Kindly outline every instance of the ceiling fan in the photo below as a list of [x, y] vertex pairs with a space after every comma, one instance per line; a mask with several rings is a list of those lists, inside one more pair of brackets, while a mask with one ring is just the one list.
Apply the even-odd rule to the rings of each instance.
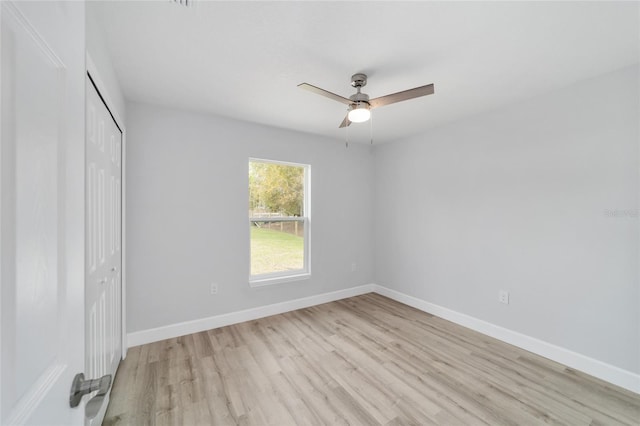
[[370, 110], [382, 106], [423, 96], [429, 95], [434, 93], [434, 85], [430, 84], [372, 99], [366, 94], [361, 92], [361, 88], [367, 85], [367, 76], [362, 73], [356, 73], [351, 78], [351, 85], [356, 88], [357, 93], [347, 98], [341, 96], [307, 83], [302, 83], [297, 86], [342, 103], [348, 105], [348, 111], [347, 115], [339, 126], [341, 128], [349, 126], [352, 122], [357, 123], [366, 122], [371, 116]]

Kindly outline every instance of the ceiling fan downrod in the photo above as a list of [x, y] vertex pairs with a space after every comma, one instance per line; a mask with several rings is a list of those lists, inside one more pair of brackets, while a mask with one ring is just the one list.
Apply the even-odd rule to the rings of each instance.
[[360, 73], [354, 74], [351, 78], [351, 85], [357, 89], [357, 93], [348, 97], [356, 104], [351, 106], [356, 108], [363, 103], [366, 103], [367, 106], [369, 106], [369, 97], [366, 93], [361, 93], [361, 88], [367, 85], [367, 75]]

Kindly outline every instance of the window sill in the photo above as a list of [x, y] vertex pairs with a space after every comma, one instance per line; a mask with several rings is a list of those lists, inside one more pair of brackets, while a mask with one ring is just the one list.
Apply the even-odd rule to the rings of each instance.
[[301, 281], [310, 279], [311, 274], [307, 272], [298, 274], [283, 276], [264, 278], [249, 279], [249, 286], [253, 288], [286, 283], [290, 282]]

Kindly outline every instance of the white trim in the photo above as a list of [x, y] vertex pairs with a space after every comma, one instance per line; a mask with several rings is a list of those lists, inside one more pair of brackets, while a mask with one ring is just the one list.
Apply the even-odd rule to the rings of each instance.
[[476, 318], [385, 287], [373, 284], [373, 291], [396, 301], [442, 318], [500, 340], [593, 376], [636, 393], [640, 394], [640, 375], [583, 355], [561, 347]]
[[275, 217], [250, 217], [249, 220], [251, 222], [272, 222], [270, 223], [277, 222], [305, 222], [305, 217], [278, 216]]
[[301, 272], [300, 274], [294, 275], [289, 275], [283, 276], [281, 273], [274, 276], [256, 275], [254, 279], [250, 279], [249, 282], [250, 287], [255, 288], [285, 283], [302, 281], [310, 279], [311, 274], [306, 272]]
[[126, 129], [121, 126], [122, 132], [121, 167], [121, 294], [121, 335], [122, 339], [121, 346], [123, 361], [126, 357], [127, 353], [127, 339], [126, 316], [126, 273], [127, 269], [126, 264], [126, 228], [126, 187], [126, 145]]
[[476, 318], [423, 300], [376, 284], [369, 284], [361, 286], [245, 310], [215, 316], [132, 333], [128, 335], [128, 346], [136, 346], [220, 327], [239, 323], [346, 298], [373, 292], [489, 336], [583, 372], [636, 393], [640, 394], [640, 375], [552, 344]]
[[214, 316], [136, 332], [128, 334], [128, 345], [131, 347], [212, 329], [270, 316], [334, 301], [373, 292], [374, 285], [369, 284], [346, 289], [273, 304]]
[[90, 75], [93, 82], [112, 115], [122, 134], [121, 163], [121, 258], [121, 315], [122, 359], [126, 359], [127, 349], [126, 320], [126, 265], [125, 261], [126, 257], [126, 214], [125, 216], [126, 203], [126, 129], [124, 121], [120, 113], [116, 108], [116, 104], [112, 101], [106, 86], [101, 78], [98, 70], [89, 53], [90, 52], [86, 52], [86, 72]]
[[268, 159], [267, 158], [249, 157], [249, 162], [259, 162], [269, 164], [273, 163], [274, 164], [282, 165], [287, 166], [291, 166], [305, 168], [309, 167], [309, 164], [300, 163], [287, 161]]
[[[2, 360], [2, 355], [4, 352], [2, 343], [3, 339], [2, 327], [0, 327], [0, 419], [4, 418], [2, 406], [2, 401], [4, 401], [2, 388], [3, 388], [1, 379], [3, 371], [3, 366], [5, 365]], [[0, 6], [0, 35], [3, 29], [2, 21], [4, 5], [9, 3], [5, 1]], [[2, 308], [3, 304], [2, 295], [7, 290], [3, 290], [0, 286], [0, 318], [4, 317]], [[5, 203], [4, 198], [7, 196], [2, 196], [0, 199], [0, 224], [3, 223], [2, 215], [3, 205]], [[3, 66], [0, 66], [0, 99], [2, 99], [2, 88], [3, 84], [2, 71]], [[0, 246], [4, 245], [1, 242], [4, 241], [4, 236], [0, 229]], [[0, 129], [2, 129], [3, 124], [1, 107], [0, 110]], [[0, 188], [2, 188], [3, 184], [1, 176], [3, 175], [0, 169]], [[2, 157], [1, 153], [2, 149], [0, 149], [0, 167], [2, 164]], [[2, 262], [0, 262], [0, 278], [2, 275], [2, 268], [1, 266]], [[4, 251], [0, 248], [0, 259]], [[1, 131], [0, 132], [0, 143], [2, 142]]]

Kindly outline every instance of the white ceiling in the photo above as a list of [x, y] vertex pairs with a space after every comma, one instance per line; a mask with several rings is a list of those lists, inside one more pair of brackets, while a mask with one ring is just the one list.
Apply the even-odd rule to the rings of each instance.
[[[165, 0], [153, 2], [97, 2], [89, 6], [104, 26], [106, 42], [125, 96], [131, 100], [211, 113], [263, 124], [345, 139], [345, 129], [337, 129], [345, 114], [345, 105], [295, 87], [303, 81], [347, 97], [355, 92], [349, 82], [351, 74], [362, 71], [370, 76], [365, 90], [372, 98], [434, 82], [435, 94], [373, 110], [373, 133], [375, 143], [387, 142], [425, 131], [429, 128], [538, 95], [639, 61], [640, 4], [635, 2], [297, 2], [197, 2], [190, 9]], [[349, 140], [369, 142], [369, 123], [350, 126]]]

